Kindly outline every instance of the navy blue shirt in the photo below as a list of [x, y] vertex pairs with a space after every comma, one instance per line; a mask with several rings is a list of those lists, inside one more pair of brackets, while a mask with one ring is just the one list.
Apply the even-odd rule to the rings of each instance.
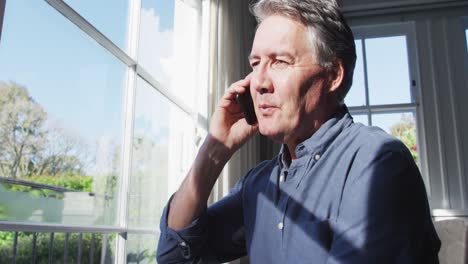
[[370, 263], [438, 263], [438, 254], [440, 243], [432, 223], [425, 188], [418, 169], [409, 151], [401, 142], [377, 128], [355, 124], [346, 109], [330, 119], [312, 136], [297, 146], [296, 151], [297, 158], [290, 163], [284, 162], [283, 155], [287, 155], [285, 147], [275, 159], [260, 163], [238, 182], [229, 195], [211, 206], [185, 229], [176, 232], [167, 226], [168, 204], [163, 213], [160, 226], [161, 234], [158, 247], [157, 258], [159, 263], [221, 263], [249, 254], [250, 263], [351, 263], [355, 264]]

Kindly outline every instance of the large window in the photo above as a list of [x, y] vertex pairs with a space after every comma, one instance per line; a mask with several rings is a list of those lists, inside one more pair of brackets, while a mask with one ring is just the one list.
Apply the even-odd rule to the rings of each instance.
[[[69, 0], [62, 0], [75, 10], [108, 38], [122, 49], [128, 52], [128, 41], [129, 9], [131, 1], [127, 0], [101, 0], [97, 1]], [[166, 1], [170, 3], [174, 1]], [[93, 4], [89, 3], [93, 2]]]
[[[141, 4], [140, 23], [138, 41], [138, 62], [141, 67], [137, 68], [139, 76], [136, 81], [135, 104], [133, 127], [131, 167], [128, 195], [127, 225], [134, 230], [148, 230], [158, 228], [160, 216], [168, 199], [176, 190], [188, 170], [195, 153], [196, 142], [197, 131], [204, 131], [206, 127], [199, 127], [194, 121], [193, 109], [197, 108], [197, 72], [198, 53], [196, 49], [199, 15], [197, 6], [186, 4], [181, 1], [153, 0], [142, 0]], [[150, 263], [154, 261], [157, 239], [148, 234], [130, 231], [127, 240], [127, 261], [137, 263]]]
[[167, 200], [179, 184], [192, 160], [196, 146], [195, 136], [202, 133], [207, 127], [197, 125], [195, 110], [197, 106], [197, 73], [200, 3], [171, 0], [165, 0], [43, 1], [13, 0], [6, 3], [0, 42], [0, 264], [33, 259], [37, 261], [99, 263], [155, 263], [155, 253], [158, 236], [159, 218]]
[[369, 125], [377, 126], [402, 140], [411, 152], [413, 157], [421, 168], [424, 161], [421, 157], [423, 150], [421, 144], [419, 126], [419, 91], [413, 45], [414, 37], [412, 33], [411, 23], [394, 25], [354, 28], [357, 59], [354, 76], [353, 85], [345, 101], [354, 117], [354, 121]]
[[0, 196], [2, 219], [13, 221], [25, 221], [85, 225], [116, 225], [117, 185], [121, 176], [119, 159], [122, 146], [123, 96], [125, 86], [126, 66], [43, 1], [7, 1], [0, 53], [0, 153], [0, 176], [2, 180]]

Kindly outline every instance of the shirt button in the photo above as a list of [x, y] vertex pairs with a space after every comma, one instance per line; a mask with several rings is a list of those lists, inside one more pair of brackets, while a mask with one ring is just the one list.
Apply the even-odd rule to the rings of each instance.
[[285, 181], [285, 177], [284, 174], [281, 174], [279, 178], [280, 183], [281, 182], [284, 182]]
[[283, 222], [279, 222], [278, 225], [278, 229], [281, 230], [285, 227], [284, 226]]
[[316, 154], [314, 157], [314, 158], [317, 162], [321, 157], [321, 155], [320, 154]]

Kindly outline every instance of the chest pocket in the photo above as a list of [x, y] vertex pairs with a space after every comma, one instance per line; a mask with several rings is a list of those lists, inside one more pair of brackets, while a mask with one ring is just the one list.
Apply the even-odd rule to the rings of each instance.
[[291, 256], [286, 256], [286, 260], [294, 259], [295, 260], [288, 263], [312, 263], [325, 263], [332, 243], [333, 235], [329, 220], [316, 221], [310, 220], [302, 220], [295, 223], [290, 223], [288, 229], [285, 225], [284, 242], [283, 247], [286, 247], [286, 251]]

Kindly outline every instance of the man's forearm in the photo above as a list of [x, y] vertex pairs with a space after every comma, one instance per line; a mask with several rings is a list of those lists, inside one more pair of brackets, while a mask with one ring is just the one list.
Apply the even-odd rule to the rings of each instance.
[[199, 151], [195, 160], [189, 172], [171, 202], [168, 214], [168, 226], [175, 230], [180, 230], [187, 226], [205, 210], [208, 198], [215, 182], [223, 168], [232, 155], [229, 150], [225, 146], [210, 135], [208, 135]]

